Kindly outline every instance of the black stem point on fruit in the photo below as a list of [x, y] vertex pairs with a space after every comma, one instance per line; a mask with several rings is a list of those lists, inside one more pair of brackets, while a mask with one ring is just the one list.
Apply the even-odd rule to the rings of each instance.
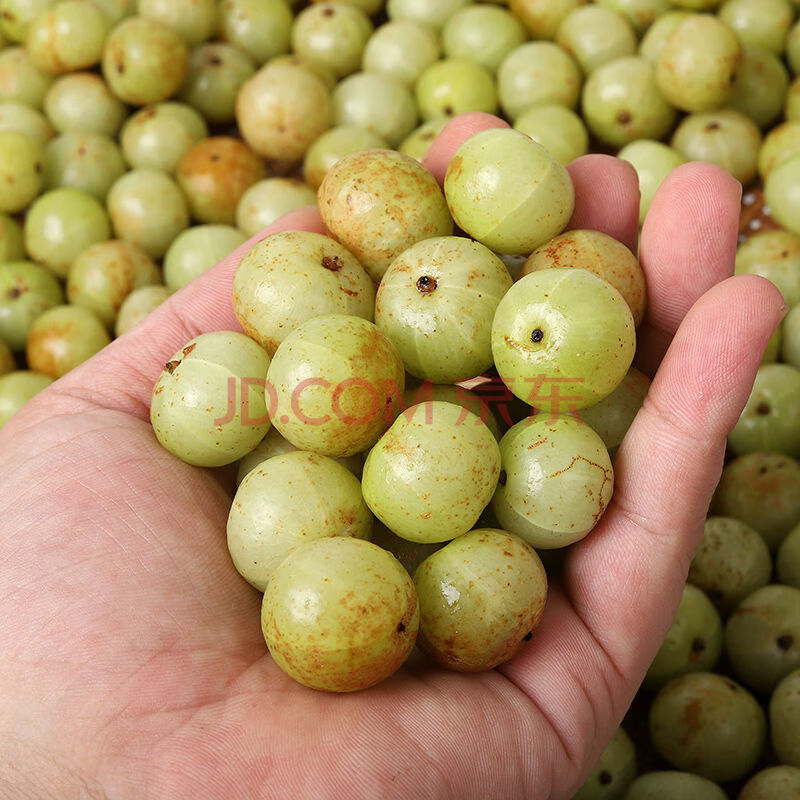
[[337, 272], [343, 267], [343, 263], [338, 256], [334, 255], [335, 256], [324, 256], [321, 261], [321, 265], [325, 268], [331, 271]]
[[777, 638], [776, 643], [780, 649], [784, 651], [788, 651], [792, 646], [794, 644], [794, 640], [791, 634], [786, 634]]
[[706, 644], [704, 639], [698, 637], [692, 640], [691, 647], [692, 653], [700, 653], [704, 652], [706, 648]]
[[533, 633], [534, 632], [530, 631], [523, 637], [523, 641], [529, 641], [532, 639]]
[[544, 332], [539, 328], [537, 328], [532, 331], [531, 336], [531, 341], [535, 343], [539, 343], [543, 340], [544, 336]]
[[173, 374], [174, 371], [181, 362], [178, 360], [173, 360], [168, 362], [164, 365], [164, 369], [170, 374]]
[[23, 292], [23, 290], [17, 287], [14, 287], [8, 290], [7, 295], [8, 299], [13, 300], [19, 297]]
[[631, 114], [625, 110], [621, 110], [617, 115], [617, 121], [621, 124], [625, 125], [630, 123], [632, 119]]
[[756, 414], [762, 416], [770, 414], [770, 407], [768, 403], [764, 402], [760, 402], [756, 408]]
[[438, 284], [436, 280], [432, 276], [422, 275], [416, 282], [416, 288], [422, 293], [427, 294], [432, 292], [437, 288]]
[[601, 785], [609, 785], [613, 780], [612, 775], [608, 771], [604, 770], [598, 775], [598, 780]]
[[706, 129], [707, 132], [712, 132], [717, 130], [720, 128], [720, 124], [716, 121], [712, 121], [707, 124]]
[[405, 631], [406, 627], [404, 623], [400, 622], [397, 627], [397, 632], [401, 633]]

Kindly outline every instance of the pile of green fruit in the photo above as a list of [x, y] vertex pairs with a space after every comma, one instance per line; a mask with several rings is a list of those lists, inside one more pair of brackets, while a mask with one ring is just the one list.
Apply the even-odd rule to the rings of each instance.
[[[576, 798], [776, 798], [800, 796], [797, 692], [800, 664], [800, 9], [797, 0], [436, 0], [0, 0], [0, 428], [33, 396], [132, 327], [167, 298], [252, 237], [251, 248], [237, 271], [232, 301], [244, 334], [220, 332], [191, 341], [170, 359], [153, 395], [153, 424], [162, 445], [200, 466], [239, 463], [239, 485], [229, 519], [228, 542], [235, 567], [265, 596], [263, 628], [277, 663], [304, 683], [338, 691], [362, 688], [392, 673], [416, 643], [439, 664], [467, 671], [487, 669], [511, 657], [536, 628], [546, 594], [545, 570], [557, 573], [563, 549], [590, 532], [612, 494], [614, 453], [648, 389], [648, 379], [630, 366], [646, 303], [645, 282], [635, 254], [598, 231], [564, 231], [572, 210], [572, 188], [564, 165], [591, 150], [617, 154], [636, 169], [641, 187], [640, 222], [666, 174], [688, 160], [707, 160], [727, 169], [765, 209], [742, 229], [735, 271], [762, 275], [777, 285], [791, 309], [771, 342], [746, 408], [730, 437], [728, 459], [676, 619], [625, 724]], [[332, 565], [326, 594], [339, 606], [330, 626], [358, 639], [362, 671], [339, 652], [323, 663], [287, 597], [322, 574], [302, 556]], [[499, 114], [514, 128], [473, 136], [450, 165], [443, 192], [419, 162], [449, 119], [468, 110]], [[290, 231], [256, 243], [258, 233], [290, 209], [317, 203], [331, 237]], [[462, 589], [466, 581], [489, 586], [498, 570], [509, 570], [503, 609]], [[340, 599], [356, 581], [382, 611], [353, 622], [365, 605]], [[186, 385], [213, 411], [186, 410]], [[445, 623], [459, 602], [464, 615], [457, 638]], [[398, 194], [404, 201], [375, 207], [367, 198]], [[597, 359], [595, 370], [565, 354], [578, 351]], [[686, 708], [701, 710], [686, 729]]]

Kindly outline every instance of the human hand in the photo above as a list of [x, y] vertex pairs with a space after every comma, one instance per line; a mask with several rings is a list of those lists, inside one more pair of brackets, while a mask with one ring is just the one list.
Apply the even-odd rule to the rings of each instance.
[[[238, 328], [229, 300], [233, 272], [250, 243], [170, 299], [143, 323], [36, 397], [0, 431], [0, 609], [4, 619], [0, 632], [0, 796], [19, 798], [203, 798], [481, 798], [570, 798], [624, 715], [673, 617], [722, 462], [726, 436], [745, 403], [766, 341], [783, 313], [782, 299], [770, 283], [753, 276], [732, 277], [741, 187], [722, 170], [707, 164], [688, 164], [671, 173], [654, 201], [642, 232], [640, 254], [647, 278], [650, 310], [639, 336], [639, 364], [655, 376], [650, 392], [615, 459], [615, 496], [600, 523], [588, 538], [571, 548], [560, 580], [553, 584], [542, 623], [516, 659], [477, 676], [445, 672], [414, 654], [396, 675], [372, 689], [344, 696], [315, 692], [294, 683], [271, 662], [259, 628], [260, 596], [236, 574], [226, 549], [225, 526], [230, 500], [221, 472], [188, 467], [159, 447], [148, 422], [149, 395], [165, 360], [189, 339], [205, 331]], [[628, 164], [592, 154], [570, 165], [578, 199], [571, 227], [596, 227], [635, 247], [638, 212], [636, 176]], [[464, 137], [500, 120], [466, 114], [451, 124], [433, 146], [426, 163], [438, 178]], [[304, 209], [268, 228], [323, 230], [315, 209]]]

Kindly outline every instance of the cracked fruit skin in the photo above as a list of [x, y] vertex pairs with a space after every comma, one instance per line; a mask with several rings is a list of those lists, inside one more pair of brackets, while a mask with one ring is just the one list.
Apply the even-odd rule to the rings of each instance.
[[350, 692], [373, 686], [393, 674], [404, 662], [414, 645], [419, 625], [419, 608], [413, 580], [394, 556], [371, 542], [353, 538], [334, 537], [320, 539], [303, 545], [284, 559], [273, 574], [263, 598], [261, 614], [262, 631], [272, 657], [280, 668], [298, 682], [315, 689], [337, 692]]
[[571, 412], [594, 405], [613, 391], [625, 378], [634, 356], [636, 344], [634, 321], [625, 299], [611, 284], [594, 274], [580, 268], [549, 268], [532, 272], [519, 279], [503, 297], [497, 307], [492, 328], [492, 347], [495, 365], [502, 380], [515, 395], [534, 407], [554, 414]]
[[547, 595], [547, 580], [544, 566], [535, 551], [518, 537], [502, 530], [485, 528], [473, 530], [459, 537], [425, 559], [415, 571], [414, 579], [420, 606], [420, 627], [418, 643], [421, 649], [441, 666], [460, 672], [477, 672], [493, 668], [513, 657], [540, 622]]
[[428, 543], [446, 541], [466, 533], [474, 526], [494, 493], [500, 469], [500, 454], [497, 441], [489, 428], [475, 415], [462, 406], [442, 401], [432, 401], [412, 406], [401, 414], [368, 454], [362, 474], [362, 490], [367, 504], [375, 515], [396, 534], [411, 541]]
[[601, 438], [586, 424], [573, 417], [540, 414], [521, 421], [510, 428], [500, 441], [501, 475], [491, 504], [497, 519], [503, 527], [519, 536], [533, 547], [547, 549], [562, 547], [580, 540], [590, 532], [601, 518], [613, 494], [614, 474], [610, 458]]
[[450, 212], [457, 225], [472, 237], [496, 252], [515, 254], [528, 254], [558, 234], [566, 227], [574, 208], [574, 188], [567, 169], [550, 155], [547, 150], [524, 133], [510, 129], [492, 129], [472, 135], [458, 148], [448, 167], [444, 182], [444, 190]]

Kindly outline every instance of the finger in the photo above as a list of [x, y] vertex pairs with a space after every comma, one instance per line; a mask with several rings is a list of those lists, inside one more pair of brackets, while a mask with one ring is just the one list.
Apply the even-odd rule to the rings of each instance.
[[712, 164], [693, 162], [676, 168], [668, 175], [655, 195], [642, 229], [640, 256], [647, 280], [648, 308], [645, 323], [641, 329], [637, 365], [649, 374], [653, 374], [680, 322], [696, 300], [708, 289], [733, 274], [736, 250], [742, 186], [725, 170]]
[[466, 139], [481, 131], [498, 128], [510, 128], [509, 124], [496, 116], [481, 112], [469, 112], [454, 117], [444, 128], [428, 149], [422, 163], [436, 178], [441, 186], [444, 182], [445, 174], [449, 163], [456, 151]]
[[90, 400], [95, 403], [144, 418], [148, 416], [152, 389], [166, 361], [187, 342], [202, 333], [220, 330], [242, 330], [233, 311], [231, 296], [233, 276], [244, 255], [258, 242], [270, 234], [284, 230], [305, 230], [321, 233], [326, 232], [315, 206], [308, 206], [288, 213], [233, 251], [228, 257], [175, 293], [144, 320], [91, 359], [65, 375], [55, 386], [64, 393]]
[[567, 229], [589, 229], [601, 231], [615, 238], [636, 253], [638, 236], [639, 198], [638, 177], [633, 167], [626, 162], [608, 155], [590, 154], [577, 159], [567, 166], [575, 188], [575, 207]]

